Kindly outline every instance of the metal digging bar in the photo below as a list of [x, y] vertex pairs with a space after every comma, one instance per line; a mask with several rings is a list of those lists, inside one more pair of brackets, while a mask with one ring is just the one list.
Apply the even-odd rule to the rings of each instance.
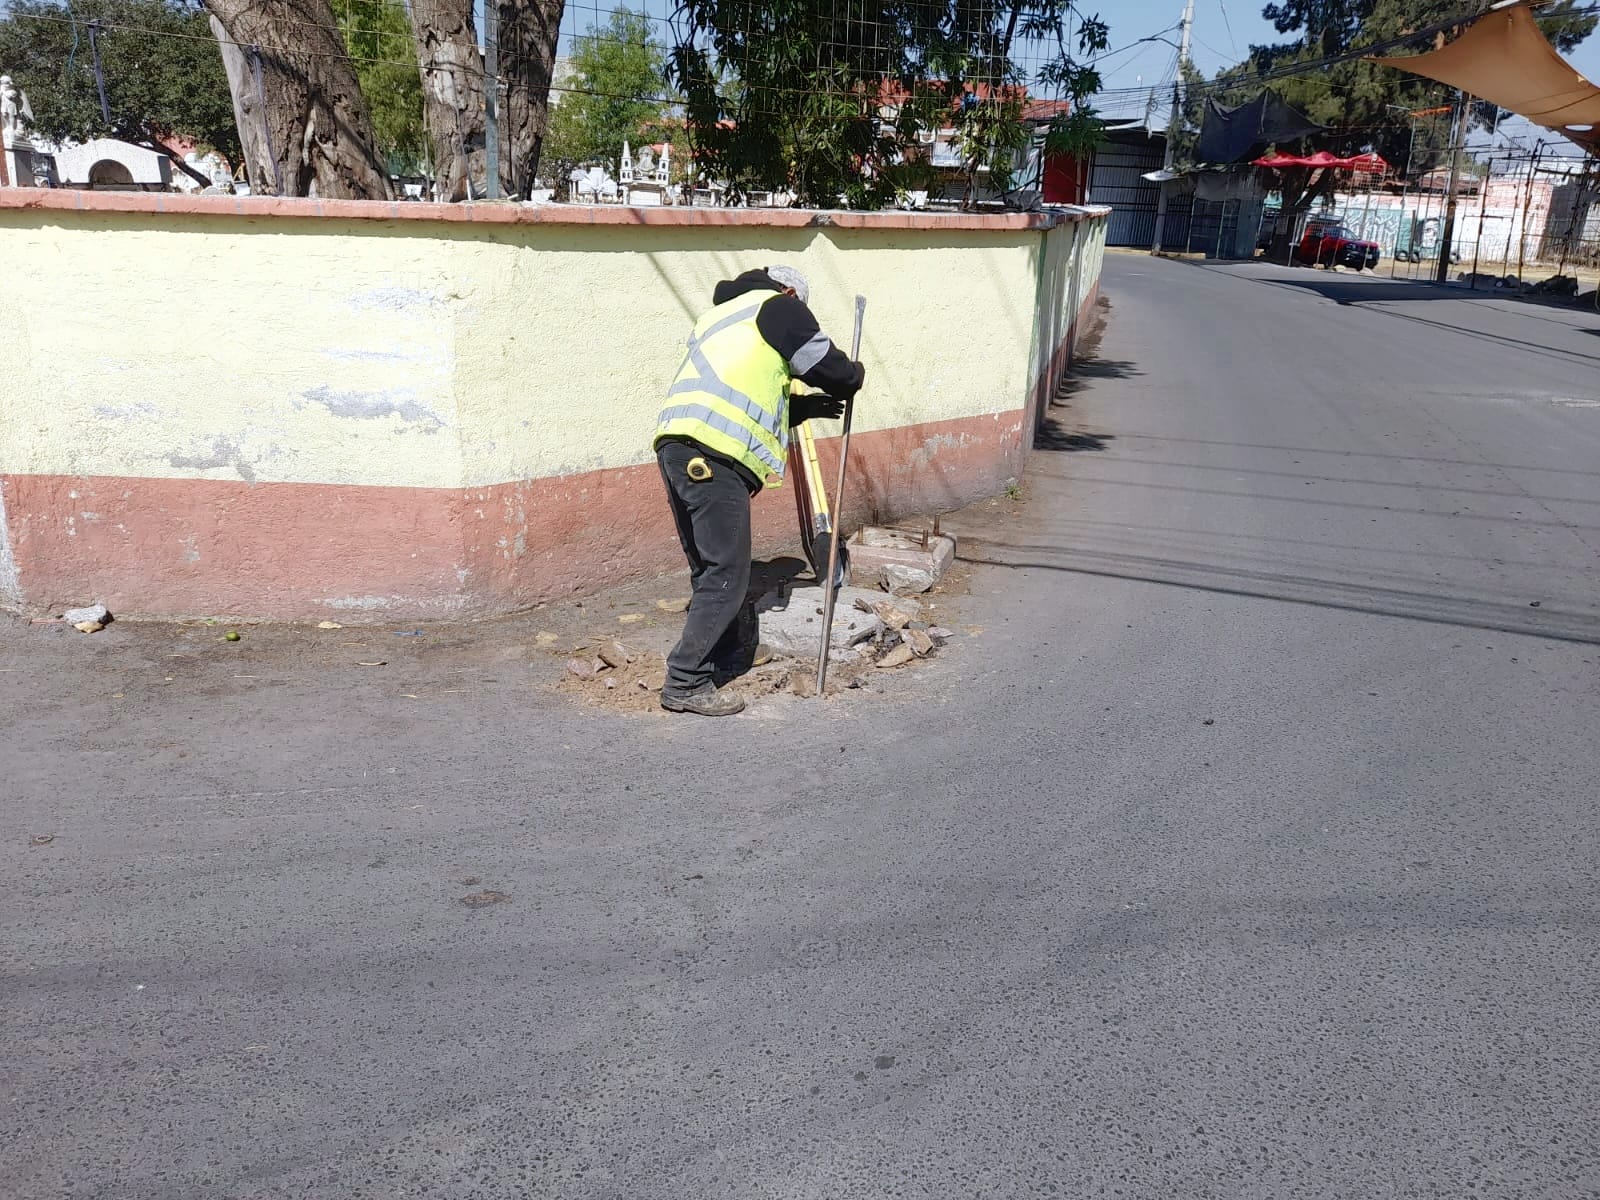
[[[854, 401], [854, 395], [846, 401], [843, 417], [843, 434], [839, 463], [838, 482], [830, 510], [833, 517], [833, 529], [829, 547], [829, 560], [824, 585], [824, 604], [817, 672], [817, 696], [824, 696], [831, 637], [831, 629], [838, 587], [837, 574], [842, 532], [844, 492]], [[866, 299], [858, 294], [855, 299], [855, 316], [851, 355], [852, 362], [859, 362]]]

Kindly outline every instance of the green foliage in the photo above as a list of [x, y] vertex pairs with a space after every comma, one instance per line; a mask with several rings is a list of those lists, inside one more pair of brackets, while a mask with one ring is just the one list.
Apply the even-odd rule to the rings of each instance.
[[407, 11], [398, 0], [333, 0], [335, 15], [370, 111], [377, 150], [385, 157], [387, 170], [395, 174], [428, 174], [429, 143], [424, 122], [422, 93], [413, 30]]
[[[1404, 174], [1417, 175], [1446, 162], [1453, 134], [1449, 107], [1455, 102], [1455, 91], [1437, 82], [1359, 59], [1315, 68], [1262, 83], [1253, 79], [1257, 74], [1352, 51], [1448, 20], [1464, 12], [1461, 0], [1283, 0], [1265, 5], [1263, 15], [1280, 33], [1300, 35], [1292, 42], [1252, 47], [1248, 61], [1220, 72], [1203, 92], [1195, 90], [1191, 73], [1179, 150], [1192, 146], [1207, 94], [1225, 106], [1245, 102], [1268, 85], [1327, 130], [1307, 142], [1306, 149], [1325, 149], [1345, 157], [1373, 149]], [[1558, 0], [1536, 12], [1540, 27], [1562, 53], [1571, 50], [1594, 30], [1598, 18], [1586, 12], [1591, 0]], [[1290, 171], [1280, 179], [1289, 207], [1304, 207], [1337, 183], [1333, 174]], [[1477, 104], [1471, 117], [1483, 127], [1498, 118], [1494, 105]], [[1397, 55], [1429, 48], [1425, 44], [1387, 52]], [[1441, 45], [1454, 34], [1448, 31], [1435, 39]]]
[[[218, 48], [202, 10], [189, 0], [74, 0], [71, 6], [51, 0], [14, 0], [0, 24], [0, 61], [32, 103], [35, 131], [55, 141], [111, 137], [156, 149], [166, 137], [183, 137], [238, 163], [239, 143], [231, 99]], [[88, 22], [101, 21], [98, 37], [110, 121], [103, 118], [96, 85]]]
[[624, 9], [613, 10], [605, 26], [591, 26], [573, 45], [571, 78], [557, 83], [565, 90], [551, 97], [557, 102], [551, 110], [543, 154], [546, 162], [568, 164], [603, 158], [615, 164], [626, 140], [636, 151], [642, 140], [674, 141], [669, 115], [673, 104], [666, 82], [666, 48], [655, 32], [655, 23], [644, 14]]
[[[1053, 149], [1068, 151], [1091, 145], [1097, 133], [1086, 99], [1100, 86], [1097, 73], [1078, 59], [1104, 48], [1108, 29], [1098, 18], [1079, 18], [1070, 0], [1013, 0], [975, 6], [960, 0], [895, 0], [875, 6], [859, 0], [680, 0], [674, 17], [680, 35], [670, 57], [669, 72], [686, 97], [689, 130], [698, 163], [737, 197], [756, 190], [792, 190], [802, 206], [880, 208], [930, 175], [916, 147], [919, 133], [953, 127], [970, 203], [981, 172], [1002, 192], [1009, 188], [1012, 165], [1030, 135], [1022, 123], [1027, 100], [1047, 97], [1070, 101], [1070, 110], [1052, 121], [1047, 137]], [[1016, 50], [1023, 45], [1054, 47], [1029, 77]]]

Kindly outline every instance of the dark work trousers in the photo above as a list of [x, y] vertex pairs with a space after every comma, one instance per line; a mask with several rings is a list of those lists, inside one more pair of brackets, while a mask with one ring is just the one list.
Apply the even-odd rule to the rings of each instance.
[[[751, 570], [751, 496], [746, 482], [731, 465], [683, 442], [664, 442], [657, 455], [680, 541], [691, 570], [693, 593], [680, 640], [667, 659], [666, 691], [682, 694], [725, 681], [749, 668], [759, 636], [754, 606], [747, 601]], [[712, 471], [711, 479], [689, 479], [687, 464], [696, 457], [703, 458]]]

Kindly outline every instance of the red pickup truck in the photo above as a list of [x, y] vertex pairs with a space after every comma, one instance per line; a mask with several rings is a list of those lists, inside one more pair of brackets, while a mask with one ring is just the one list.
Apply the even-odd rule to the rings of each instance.
[[1380, 248], [1377, 243], [1356, 238], [1341, 225], [1313, 224], [1307, 228], [1295, 251], [1295, 258], [1302, 263], [1330, 266], [1338, 265], [1358, 269], [1374, 269], [1379, 262]]

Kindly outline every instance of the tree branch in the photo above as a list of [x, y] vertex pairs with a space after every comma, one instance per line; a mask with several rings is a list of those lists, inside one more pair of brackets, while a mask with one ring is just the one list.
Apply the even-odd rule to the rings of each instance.
[[163, 144], [154, 135], [147, 132], [141, 132], [129, 140], [134, 144], [167, 157], [180, 170], [202, 185], [208, 187], [212, 185], [211, 178], [191, 166], [175, 154], [171, 148]]

